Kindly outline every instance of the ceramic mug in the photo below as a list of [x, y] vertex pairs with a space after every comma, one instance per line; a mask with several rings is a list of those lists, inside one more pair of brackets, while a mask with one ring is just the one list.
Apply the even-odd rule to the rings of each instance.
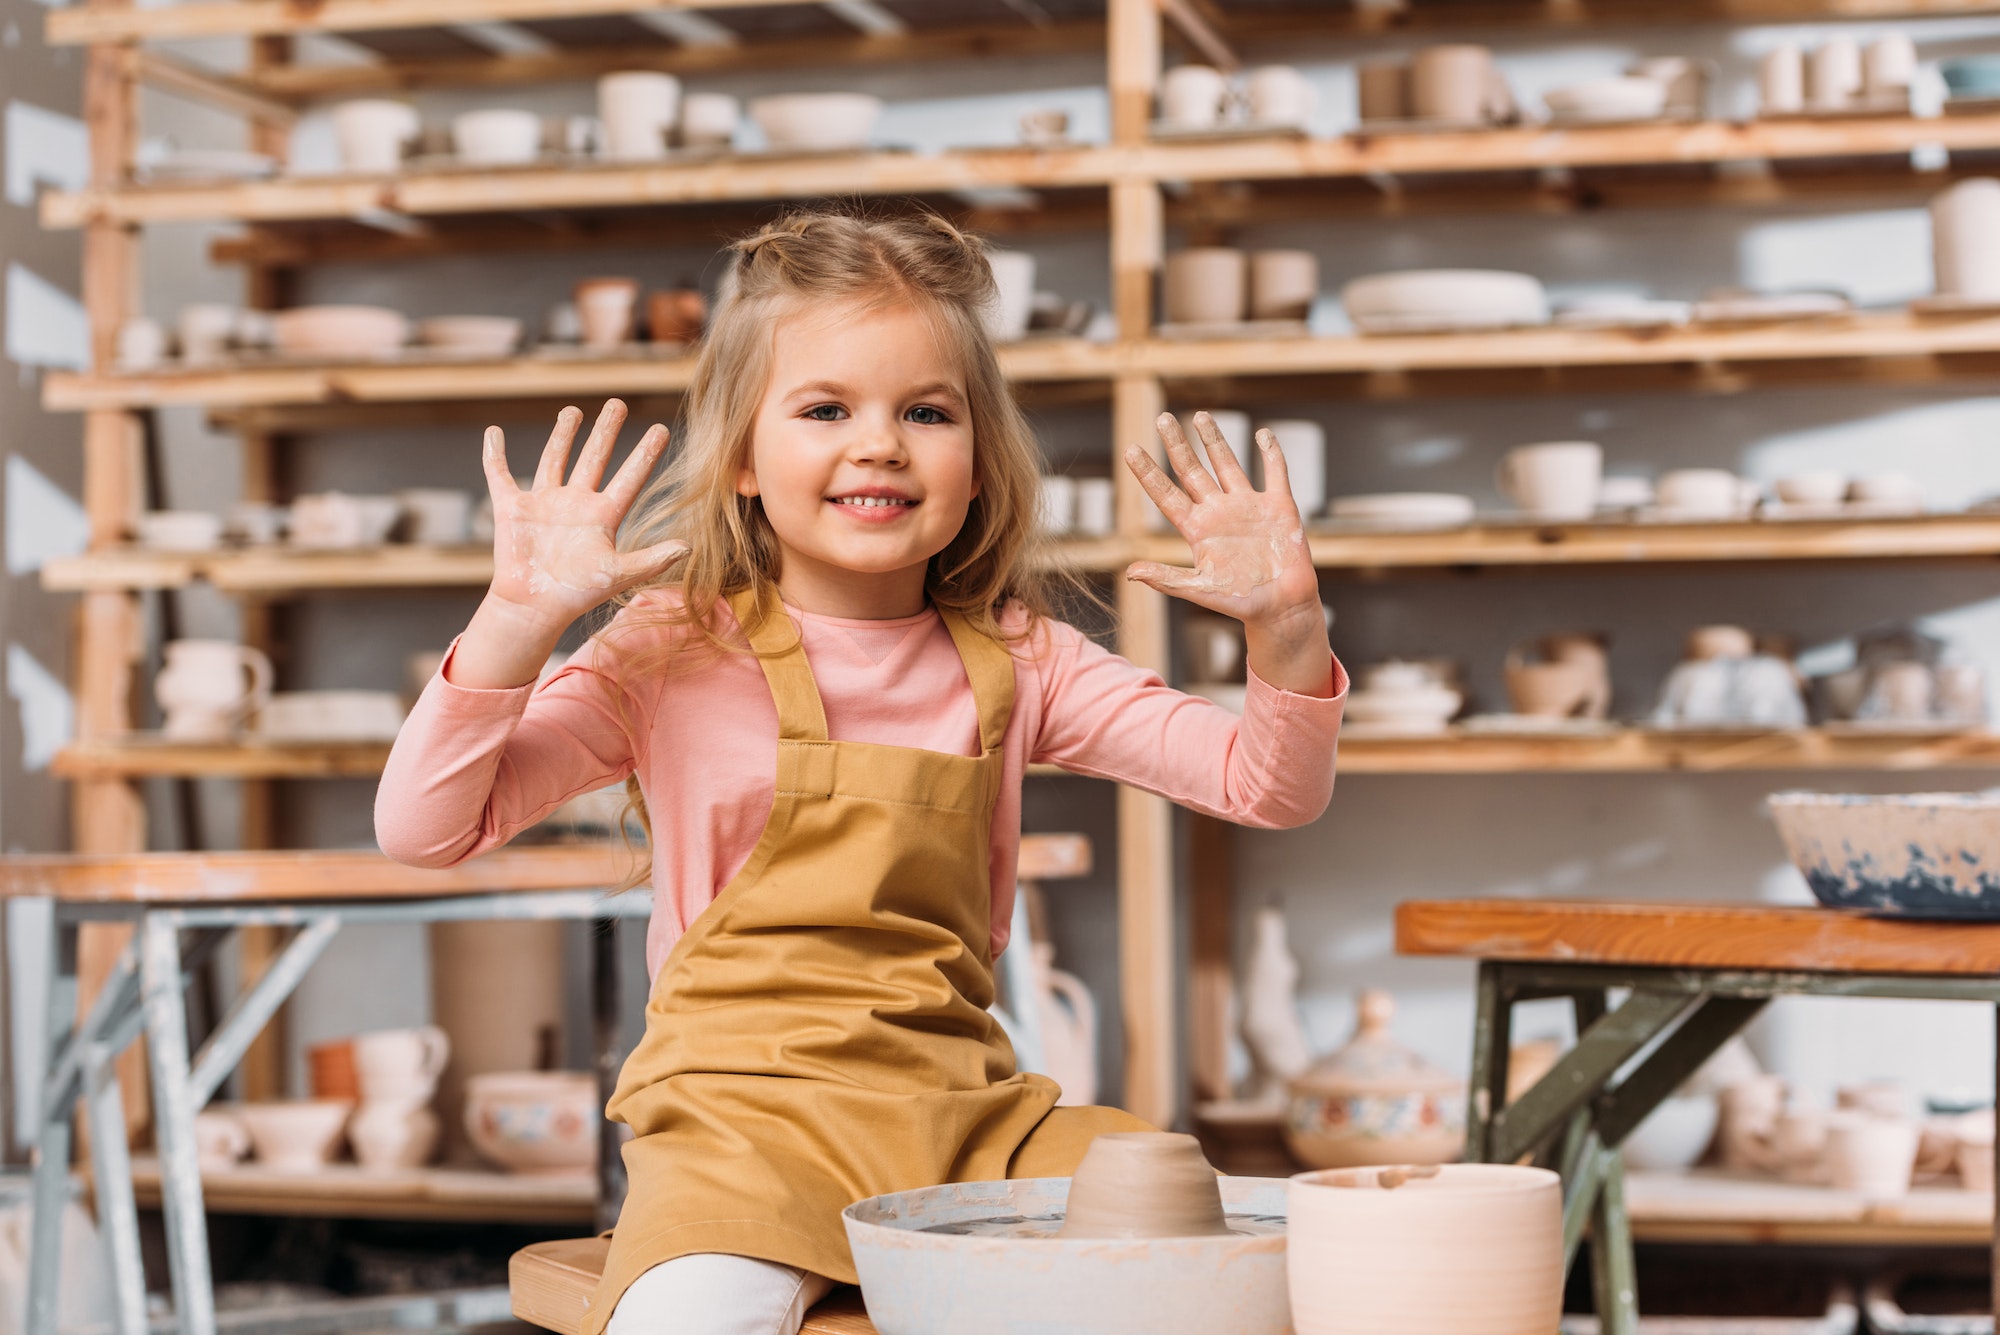
[[181, 360], [189, 365], [206, 365], [222, 361], [230, 351], [238, 323], [238, 313], [235, 308], [217, 303], [192, 303], [181, 308], [176, 324]]
[[995, 284], [995, 299], [980, 313], [988, 337], [997, 343], [1015, 342], [1026, 336], [1033, 307], [1036, 260], [1032, 253], [1021, 251], [989, 251], [987, 257]]
[[451, 137], [454, 154], [464, 164], [485, 166], [516, 165], [534, 162], [540, 152], [544, 131], [542, 119], [532, 112], [514, 108], [487, 108], [461, 114], [451, 121]]
[[146, 317], [136, 317], [125, 322], [119, 329], [115, 357], [116, 368], [124, 372], [139, 372], [153, 369], [165, 362], [169, 344], [167, 332], [159, 322]]
[[1251, 319], [1301, 321], [1308, 318], [1319, 291], [1319, 268], [1316, 255], [1311, 251], [1295, 249], [1271, 249], [1251, 252], [1248, 259], [1249, 311]]
[[1758, 81], [1761, 113], [1766, 116], [1797, 114], [1805, 107], [1805, 61], [1799, 46], [1786, 43], [1765, 54], [1760, 60]]
[[574, 300], [582, 328], [582, 344], [587, 348], [602, 350], [614, 349], [631, 341], [634, 331], [639, 285], [636, 279], [617, 277], [585, 279], [574, 288]]
[[364, 1101], [428, 1099], [450, 1058], [451, 1045], [447, 1033], [435, 1026], [377, 1031], [354, 1038], [355, 1066]]
[[1856, 1112], [1839, 1112], [1830, 1115], [1826, 1146], [1827, 1173], [1832, 1186], [1838, 1190], [1854, 1192], [1870, 1198], [1900, 1197], [1909, 1191], [1920, 1135], [1919, 1128], [1913, 1122]]
[[1594, 442], [1566, 441], [1525, 445], [1509, 451], [1501, 460], [1497, 475], [1498, 488], [1532, 518], [1555, 521], [1588, 520], [1595, 512], [1603, 465], [1603, 448]]
[[155, 679], [155, 697], [165, 713], [163, 731], [169, 738], [192, 741], [226, 740], [237, 725], [268, 698], [273, 678], [271, 660], [259, 650], [229, 641], [188, 639], [169, 642], [164, 648], [165, 665]]
[[1243, 250], [1226, 247], [1190, 247], [1169, 255], [1165, 261], [1162, 304], [1166, 322], [1178, 324], [1239, 324], [1244, 318], [1248, 302], [1248, 258]]
[[198, 1167], [205, 1173], [225, 1171], [235, 1166], [251, 1150], [250, 1132], [240, 1119], [223, 1110], [211, 1108], [200, 1111], [193, 1118]]
[[1667, 471], [1656, 482], [1656, 497], [1660, 507], [1681, 517], [1705, 519], [1735, 518], [1740, 512], [1739, 478], [1733, 473], [1722, 469], [1694, 468]]
[[1166, 72], [1161, 81], [1160, 94], [1161, 119], [1168, 125], [1178, 129], [1201, 129], [1215, 126], [1220, 122], [1228, 91], [1228, 80], [1218, 69], [1203, 65], [1182, 65]]
[[615, 161], [641, 161], [665, 158], [668, 135], [680, 110], [681, 84], [673, 75], [651, 71], [627, 71], [606, 74], [597, 83], [598, 115], [604, 127], [604, 155]]
[[1110, 535], [1115, 530], [1115, 485], [1110, 478], [1078, 478], [1076, 488], [1074, 529], [1078, 534], [1090, 537], [1102, 537]]
[[1410, 82], [1411, 76], [1409, 65], [1401, 60], [1366, 61], [1359, 65], [1356, 73], [1359, 117], [1362, 123], [1407, 121], [1412, 115]]
[[1271, 65], [1253, 69], [1248, 76], [1246, 90], [1251, 119], [1259, 124], [1303, 128], [1311, 117], [1316, 102], [1315, 89], [1309, 80], [1296, 68], [1288, 65]]
[[1489, 48], [1471, 44], [1447, 44], [1423, 48], [1416, 53], [1411, 68], [1411, 104], [1416, 118], [1458, 125], [1479, 125], [1488, 122], [1496, 68]]
[[386, 99], [364, 99], [338, 104], [331, 113], [342, 168], [351, 173], [384, 174], [399, 171], [407, 148], [417, 139], [422, 125], [416, 109], [409, 104]]
[[1916, 75], [1917, 63], [1916, 49], [1911, 38], [1902, 33], [1888, 33], [1869, 43], [1862, 53], [1862, 87], [1870, 98], [1888, 99], [1908, 94]]
[[[1305, 419], [1264, 420], [1259, 426], [1276, 436], [1283, 455], [1292, 495], [1302, 518], [1310, 519], [1322, 510], [1327, 500], [1326, 440], [1324, 428], [1316, 421]], [[1260, 451], [1260, 484], [1262, 479]]]
[[1838, 111], [1851, 106], [1859, 97], [1862, 87], [1862, 69], [1860, 48], [1853, 38], [1842, 35], [1828, 38], [1813, 51], [1807, 63], [1807, 104], [1814, 111]]
[[1513, 712], [1527, 717], [1570, 718], [1584, 715], [1593, 699], [1595, 682], [1588, 665], [1570, 661], [1526, 662], [1516, 653], [1510, 655], [1503, 672], [1504, 682]]
[[694, 92], [686, 95], [679, 107], [680, 141], [685, 147], [723, 149], [731, 147], [741, 117], [740, 101], [733, 95], [710, 92]]
[[461, 545], [469, 540], [474, 499], [471, 494], [462, 490], [442, 488], [413, 488], [394, 493], [402, 511], [406, 539], [414, 543], [433, 545]]
[[1938, 294], [1978, 300], [2000, 300], [2000, 179], [1977, 178], [1956, 183], [1932, 199], [1929, 209], [1932, 231], [1935, 284]]
[[1038, 522], [1045, 534], [1059, 536], [1068, 533], [1074, 525], [1077, 493], [1076, 480], [1062, 474], [1043, 474], [1039, 481], [1037, 512]]

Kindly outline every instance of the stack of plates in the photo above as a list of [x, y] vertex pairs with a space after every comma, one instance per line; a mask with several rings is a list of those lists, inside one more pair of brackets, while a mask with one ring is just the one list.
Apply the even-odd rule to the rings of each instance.
[[1531, 275], [1501, 271], [1471, 270], [1417, 270], [1373, 275], [1353, 280], [1343, 290], [1342, 299], [1351, 321], [1365, 334], [1399, 334], [1484, 330], [1546, 324], [1550, 314], [1542, 283]]
[[1471, 523], [1475, 506], [1469, 497], [1450, 493], [1410, 493], [1357, 495], [1337, 498], [1330, 503], [1329, 514], [1335, 520], [1360, 526], [1387, 529], [1427, 529], [1459, 527]]

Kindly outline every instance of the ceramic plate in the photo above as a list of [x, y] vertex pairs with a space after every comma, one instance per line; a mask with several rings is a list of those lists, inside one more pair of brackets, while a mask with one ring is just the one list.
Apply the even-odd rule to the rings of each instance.
[[1587, 330], [1650, 330], [1686, 324], [1692, 316], [1693, 304], [1686, 301], [1636, 299], [1624, 302], [1557, 308], [1553, 322], [1560, 327]]
[[253, 152], [217, 149], [189, 149], [175, 151], [154, 162], [141, 165], [136, 172], [140, 180], [162, 182], [213, 179], [264, 179], [276, 174], [279, 165], [274, 157]]
[[1293, 123], [1244, 121], [1197, 127], [1184, 127], [1156, 121], [1149, 128], [1150, 138], [1163, 141], [1226, 140], [1280, 136], [1303, 138], [1308, 134], [1304, 126]]
[[1462, 527], [1471, 523], [1475, 512], [1473, 503], [1469, 497], [1447, 493], [1388, 493], [1334, 498], [1329, 507], [1329, 515], [1339, 526], [1387, 529], [1429, 529]]
[[[1993, 315], [2000, 315], [2000, 298], [1979, 298], [1948, 294], [1934, 294], [1910, 300], [1908, 307], [1911, 313], [1922, 316], [1958, 316], [1963, 317]], [[2000, 110], [2000, 103], [1996, 103], [1995, 110]]]
[[1607, 720], [1580, 718], [1558, 718], [1513, 714], [1486, 714], [1472, 716], [1461, 721], [1460, 728], [1468, 734], [1499, 736], [1539, 736], [1594, 737], [1610, 735], [1621, 731], [1621, 725]]
[[1350, 317], [1357, 329], [1365, 335], [1413, 335], [1470, 332], [1490, 332], [1507, 329], [1540, 327], [1540, 323], [1524, 321], [1511, 314], [1502, 314], [1486, 317], [1475, 315], [1442, 315], [1430, 313], [1401, 314], [1386, 312], [1363, 317]]
[[1304, 338], [1310, 336], [1310, 328], [1305, 320], [1250, 320], [1238, 322], [1182, 323], [1162, 323], [1155, 328], [1157, 336], [1164, 339], [1184, 340], [1283, 338]]
[[1696, 323], [1720, 324], [1762, 323], [1812, 319], [1848, 313], [1852, 310], [1852, 302], [1844, 295], [1822, 292], [1749, 294], [1711, 298], [1695, 304], [1691, 316]]

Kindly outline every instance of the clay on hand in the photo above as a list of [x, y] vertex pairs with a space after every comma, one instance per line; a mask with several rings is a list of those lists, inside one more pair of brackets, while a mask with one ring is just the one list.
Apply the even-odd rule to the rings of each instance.
[[1217, 1178], [1193, 1135], [1156, 1132], [1121, 1132], [1102, 1134], [1093, 1139], [1073, 1176], [1060, 1238], [1164, 1238], [1204, 1236], [1228, 1233]]

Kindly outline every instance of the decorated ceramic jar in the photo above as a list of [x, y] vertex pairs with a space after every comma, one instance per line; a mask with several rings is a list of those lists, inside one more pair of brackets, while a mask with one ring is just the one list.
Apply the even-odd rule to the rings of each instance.
[[1465, 1083], [1397, 1043], [1389, 1034], [1395, 1003], [1387, 992], [1366, 989], [1358, 998], [1358, 1025], [1351, 1041], [1291, 1081], [1285, 1138], [1294, 1156], [1310, 1167], [1323, 1169], [1388, 1164], [1430, 1164], [1457, 1160], [1464, 1144]]

